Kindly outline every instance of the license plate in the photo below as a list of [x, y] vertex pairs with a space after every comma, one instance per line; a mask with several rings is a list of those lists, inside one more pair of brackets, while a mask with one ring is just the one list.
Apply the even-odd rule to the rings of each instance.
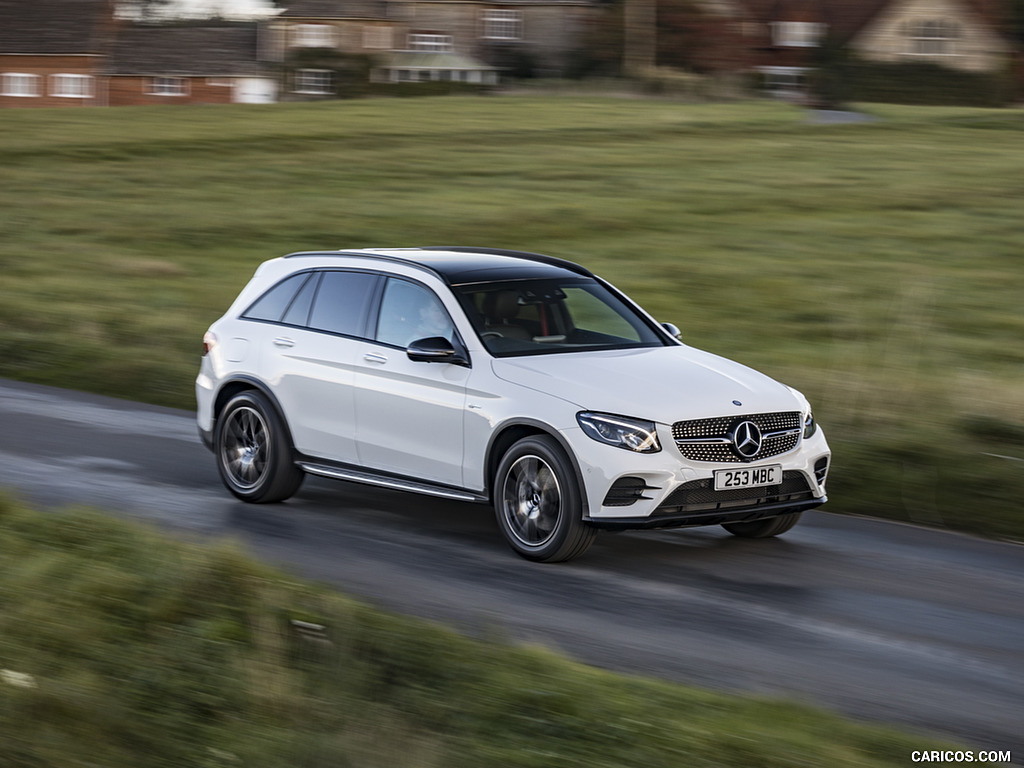
[[770, 465], [769, 466], [747, 467], [734, 469], [718, 470], [714, 472], [714, 487], [715, 491], [751, 488], [782, 484], [782, 465]]

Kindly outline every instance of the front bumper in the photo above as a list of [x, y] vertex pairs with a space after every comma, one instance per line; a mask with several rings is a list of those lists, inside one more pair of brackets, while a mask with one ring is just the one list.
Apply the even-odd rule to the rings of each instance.
[[587, 521], [596, 527], [613, 529], [686, 527], [750, 521], [818, 507], [826, 502], [825, 479], [830, 461], [830, 451], [821, 429], [808, 439], [802, 439], [792, 451], [748, 464], [752, 468], [774, 464], [782, 464], [783, 478], [781, 484], [744, 489], [714, 491], [714, 470], [736, 468], [736, 464], [690, 461], [682, 456], [667, 430], [659, 424], [660, 453], [640, 454], [600, 444], [577, 432], [569, 437], [579, 461], [587, 498]]

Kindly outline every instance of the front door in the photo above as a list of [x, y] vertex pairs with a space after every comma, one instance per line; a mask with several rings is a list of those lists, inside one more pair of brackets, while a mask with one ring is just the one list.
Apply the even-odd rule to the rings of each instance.
[[463, 487], [463, 422], [466, 399], [466, 384], [471, 372], [469, 368], [456, 364], [415, 362], [409, 359], [405, 350], [413, 340], [432, 337], [457, 338], [451, 319], [437, 296], [422, 284], [399, 278], [388, 278], [382, 297], [376, 328], [371, 331], [375, 341], [362, 343], [355, 357], [355, 410], [357, 447], [360, 463], [365, 467], [458, 487]]

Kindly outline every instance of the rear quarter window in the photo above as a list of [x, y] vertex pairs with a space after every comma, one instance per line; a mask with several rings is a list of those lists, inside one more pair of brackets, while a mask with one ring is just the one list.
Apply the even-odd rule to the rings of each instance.
[[246, 319], [274, 322], [280, 322], [283, 316], [300, 290], [311, 277], [310, 273], [301, 273], [289, 277], [272, 287], [251, 305], [241, 316]]

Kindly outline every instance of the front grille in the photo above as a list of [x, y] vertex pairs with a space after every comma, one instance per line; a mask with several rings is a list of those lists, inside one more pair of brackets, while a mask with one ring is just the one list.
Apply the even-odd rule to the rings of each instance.
[[676, 489], [655, 511], [652, 516], [673, 515], [688, 513], [714, 511], [758, 506], [766, 504], [807, 501], [815, 498], [803, 474], [798, 471], [784, 471], [782, 483], [777, 485], [746, 489], [715, 491], [713, 480], [709, 478], [688, 482]]
[[[704, 462], [733, 463], [759, 460], [784, 453], [797, 447], [802, 429], [801, 412], [780, 412], [774, 413], [719, 417], [676, 422], [672, 427], [673, 436], [681, 454], [688, 460]], [[762, 443], [760, 451], [753, 456], [744, 458], [738, 455], [728, 435], [742, 421], [752, 421], [762, 433]]]

